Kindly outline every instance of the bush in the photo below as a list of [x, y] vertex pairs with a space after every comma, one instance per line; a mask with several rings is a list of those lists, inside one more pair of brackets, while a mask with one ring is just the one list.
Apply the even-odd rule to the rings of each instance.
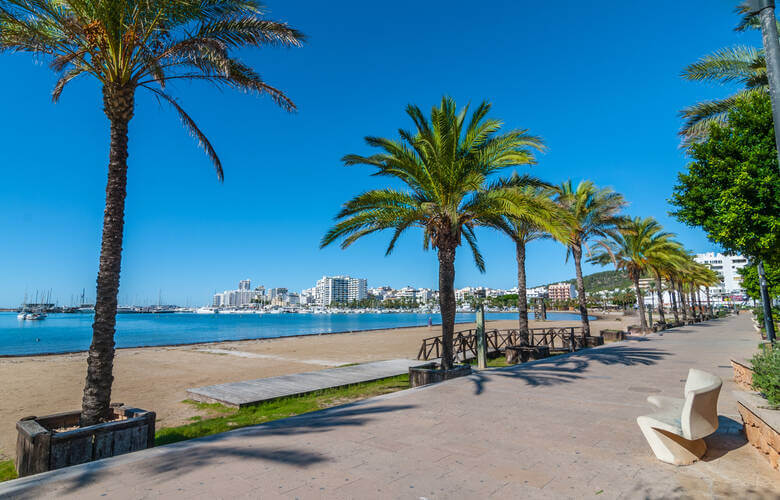
[[[758, 323], [761, 330], [765, 335], [766, 331], [765, 329], [764, 314], [763, 307], [759, 306], [753, 309], [753, 313], [755, 316], [756, 322]], [[772, 314], [775, 325], [775, 329], [777, 332], [777, 327], [780, 322], [780, 308], [776, 307], [772, 307]]]
[[771, 405], [780, 405], [780, 345], [776, 344], [771, 347], [767, 345], [756, 354], [751, 360], [753, 369], [753, 386], [765, 396]]

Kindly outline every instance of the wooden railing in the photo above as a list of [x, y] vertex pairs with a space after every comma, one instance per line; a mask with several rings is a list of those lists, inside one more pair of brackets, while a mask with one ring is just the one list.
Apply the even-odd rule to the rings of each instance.
[[[542, 328], [529, 328], [530, 341], [531, 345], [571, 350], [582, 348], [582, 327], [542, 327]], [[475, 328], [456, 332], [453, 337], [453, 361], [463, 361], [477, 357], [477, 337]], [[517, 345], [521, 343], [520, 333], [518, 329], [508, 329], [504, 330], [492, 329], [486, 331], [487, 349], [488, 353], [495, 352], [503, 352], [507, 346]], [[442, 336], [424, 338], [416, 359], [427, 360], [441, 358], [443, 353]]]

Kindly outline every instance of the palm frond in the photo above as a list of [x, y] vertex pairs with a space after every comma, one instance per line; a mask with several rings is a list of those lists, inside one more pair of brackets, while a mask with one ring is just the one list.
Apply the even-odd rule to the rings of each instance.
[[176, 111], [179, 116], [182, 123], [189, 132], [198, 142], [200, 147], [203, 148], [214, 165], [218, 179], [221, 183], [224, 179], [224, 174], [222, 164], [215, 150], [206, 136], [199, 128], [196, 123], [184, 110], [173, 97], [160, 90], [147, 86], [143, 86], [152, 92], [158, 97], [170, 104]]

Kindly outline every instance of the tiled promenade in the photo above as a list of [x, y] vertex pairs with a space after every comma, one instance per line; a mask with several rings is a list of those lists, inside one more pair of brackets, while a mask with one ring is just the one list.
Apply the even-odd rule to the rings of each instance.
[[[0, 496], [98, 498], [406, 498], [410, 499], [465, 498], [780, 498], [780, 476], [736, 433], [738, 416], [732, 393], [733, 386], [729, 357], [747, 357], [759, 341], [747, 317], [742, 316], [674, 330], [639, 341], [630, 341], [507, 369], [495, 370], [421, 389], [405, 391], [360, 403], [202, 439], [159, 448], [16, 481], [0, 484]], [[634, 420], [650, 409], [644, 401], [649, 393], [679, 397], [689, 366], [715, 372], [725, 380], [720, 400], [721, 430], [707, 441], [710, 449], [704, 460], [688, 467], [676, 467], [655, 461]]]

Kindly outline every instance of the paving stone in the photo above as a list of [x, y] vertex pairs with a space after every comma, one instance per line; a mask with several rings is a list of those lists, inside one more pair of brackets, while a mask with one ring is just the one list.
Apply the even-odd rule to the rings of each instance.
[[[748, 357], [755, 346], [756, 335], [747, 317], [743, 316], [686, 328], [688, 333], [669, 332], [587, 350], [537, 363], [492, 370], [431, 386], [386, 395], [359, 403], [261, 425], [0, 484], [0, 496], [83, 498], [143, 498], [326, 498], [407, 498], [412, 499], [535, 498], [780, 498], [780, 476], [740, 434], [731, 372], [717, 368], [734, 356]], [[655, 460], [634, 419], [651, 410], [644, 399], [650, 394], [628, 388], [660, 389], [657, 394], [681, 397], [684, 379], [690, 366], [717, 373], [725, 380], [719, 403], [722, 427], [716, 435], [707, 439], [711, 451], [692, 466], [676, 467]]]

